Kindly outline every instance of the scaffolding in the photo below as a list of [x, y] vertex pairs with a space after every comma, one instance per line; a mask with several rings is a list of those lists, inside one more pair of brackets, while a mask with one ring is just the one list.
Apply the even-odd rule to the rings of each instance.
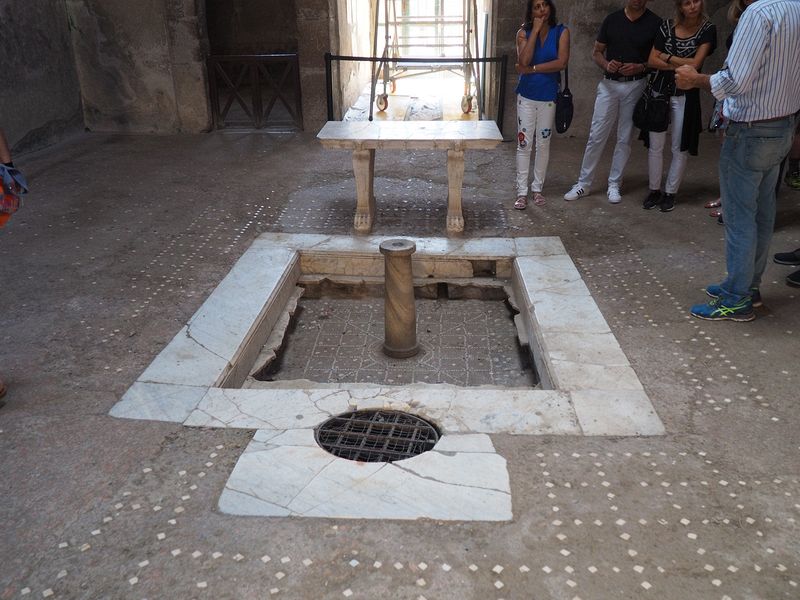
[[[462, 11], [460, 15], [445, 15], [443, 0], [433, 0], [432, 15], [411, 15], [409, 8], [409, 0], [401, 0], [401, 14], [397, 13], [397, 0], [373, 0], [372, 57], [377, 59], [381, 6], [383, 6], [383, 20], [384, 46], [379, 62], [373, 63], [370, 100], [370, 120], [372, 120], [372, 106], [374, 102], [379, 111], [385, 111], [388, 106], [388, 94], [396, 92], [398, 79], [438, 72], [447, 71], [464, 76], [464, 91], [461, 101], [461, 109], [465, 115], [472, 111], [477, 99], [479, 114], [483, 114], [480, 73], [477, 62], [453, 63], [452, 58], [474, 59], [479, 57], [477, 0], [462, 0]], [[416, 49], [422, 49], [427, 56], [413, 56]], [[377, 93], [380, 78], [383, 88], [382, 93]], [[446, 63], [440, 59], [450, 59]]]

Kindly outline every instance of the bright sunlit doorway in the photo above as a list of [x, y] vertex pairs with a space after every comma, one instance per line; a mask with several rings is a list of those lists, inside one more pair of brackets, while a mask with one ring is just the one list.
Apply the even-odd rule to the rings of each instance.
[[[459, 59], [482, 58], [490, 54], [492, 29], [491, 0], [340, 0], [339, 8], [340, 54], [345, 55], [384, 58], [384, 64], [361, 62], [342, 62], [339, 66], [339, 79], [342, 86], [343, 120], [367, 120], [371, 114], [374, 120], [474, 120], [487, 117], [492, 108], [491, 94], [495, 86], [496, 65], [477, 63], [462, 63]], [[457, 59], [452, 64], [441, 59]]]

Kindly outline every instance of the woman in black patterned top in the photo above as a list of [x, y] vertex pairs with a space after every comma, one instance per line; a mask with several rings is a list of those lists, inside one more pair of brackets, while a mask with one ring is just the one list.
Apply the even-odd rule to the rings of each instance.
[[703, 0], [675, 0], [676, 18], [664, 20], [655, 39], [647, 65], [657, 70], [653, 80], [653, 92], [670, 96], [671, 145], [672, 159], [662, 195], [661, 188], [663, 169], [663, 151], [667, 132], [649, 132], [648, 170], [650, 191], [642, 206], [648, 210], [659, 206], [662, 213], [674, 209], [675, 196], [683, 178], [689, 153], [697, 156], [699, 135], [702, 130], [699, 95], [697, 90], [684, 91], [676, 88], [674, 80], [674, 70], [681, 65], [691, 65], [700, 72], [704, 61], [716, 48], [717, 30], [705, 14]]

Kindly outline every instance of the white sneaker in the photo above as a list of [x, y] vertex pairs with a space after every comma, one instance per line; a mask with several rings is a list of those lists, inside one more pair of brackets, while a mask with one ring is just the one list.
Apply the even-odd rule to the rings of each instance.
[[620, 203], [622, 199], [619, 187], [615, 185], [609, 185], [607, 193], [609, 203], [615, 204]]
[[585, 188], [578, 183], [576, 183], [564, 196], [565, 201], [571, 201], [576, 200], [588, 194], [589, 192], [588, 188]]

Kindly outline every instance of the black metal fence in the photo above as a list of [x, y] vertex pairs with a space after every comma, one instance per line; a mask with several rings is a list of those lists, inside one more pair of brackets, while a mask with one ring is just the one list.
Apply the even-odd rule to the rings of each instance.
[[[477, 104], [482, 108], [479, 118], [483, 118], [487, 115], [496, 122], [501, 132], [504, 114], [505, 92], [508, 55], [503, 55], [499, 57], [473, 58], [402, 58], [401, 63], [434, 64], [438, 65], [451, 64], [455, 67], [462, 65], [466, 68], [467, 64], [477, 63], [481, 65], [483, 84], [480, 91], [481, 95]], [[333, 81], [332, 62], [337, 61], [348, 61], [382, 63], [387, 60], [380, 57], [365, 57], [341, 55], [325, 53], [327, 110], [327, 120], [335, 120], [333, 96]]]
[[214, 127], [219, 130], [230, 127], [298, 129], [302, 130], [303, 126], [298, 55], [294, 53], [283, 54], [210, 56], [208, 60], [209, 85]]

